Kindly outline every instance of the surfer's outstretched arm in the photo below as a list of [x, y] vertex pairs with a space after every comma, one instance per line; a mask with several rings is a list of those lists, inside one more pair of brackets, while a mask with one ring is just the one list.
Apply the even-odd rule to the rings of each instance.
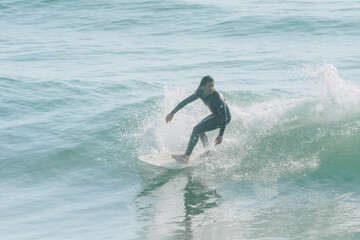
[[181, 109], [188, 104], [194, 101], [200, 97], [195, 93], [193, 94], [182, 101], [166, 116], [166, 121], [167, 123], [171, 121], [175, 113]]

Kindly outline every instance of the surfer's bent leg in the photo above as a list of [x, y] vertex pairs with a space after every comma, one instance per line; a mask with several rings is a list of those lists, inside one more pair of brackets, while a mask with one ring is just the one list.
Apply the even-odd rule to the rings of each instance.
[[209, 145], [208, 139], [206, 134], [204, 133], [206, 132], [202, 132], [201, 134], [200, 132], [200, 139], [202, 142], [204, 147], [208, 147]]
[[204, 135], [205, 132], [213, 130], [219, 127], [219, 117], [213, 114], [211, 114], [211, 115], [207, 117], [194, 127], [193, 130], [192, 134], [189, 141], [187, 149], [185, 153], [188, 156], [190, 156], [199, 139], [200, 135], [206, 142], [207, 138], [205, 134]]

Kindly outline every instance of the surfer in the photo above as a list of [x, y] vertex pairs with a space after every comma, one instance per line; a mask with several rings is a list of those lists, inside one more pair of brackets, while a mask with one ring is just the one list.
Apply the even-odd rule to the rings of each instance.
[[220, 128], [219, 134], [215, 140], [215, 145], [221, 144], [226, 125], [230, 122], [231, 116], [229, 108], [220, 92], [217, 91], [214, 87], [214, 79], [210, 76], [206, 76], [202, 78], [202, 79], [197, 90], [193, 94], [182, 101], [166, 116], [166, 123], [170, 122], [173, 118], [175, 113], [177, 112], [185, 106], [199, 98], [203, 101], [205, 105], [209, 108], [212, 114], [203, 119], [203, 120], [194, 127], [185, 153], [178, 155], [172, 155], [173, 158], [179, 161], [187, 163], [189, 160], [193, 150], [197, 143], [200, 137], [204, 147], [208, 146], [208, 139], [205, 133], [206, 132]]

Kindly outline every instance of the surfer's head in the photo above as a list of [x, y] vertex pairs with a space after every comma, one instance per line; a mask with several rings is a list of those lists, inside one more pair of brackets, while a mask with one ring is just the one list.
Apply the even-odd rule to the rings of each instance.
[[207, 75], [208, 76], [203, 77], [198, 88], [198, 89], [203, 88], [204, 88], [204, 91], [206, 95], [212, 94], [214, 90], [214, 80], [211, 76]]

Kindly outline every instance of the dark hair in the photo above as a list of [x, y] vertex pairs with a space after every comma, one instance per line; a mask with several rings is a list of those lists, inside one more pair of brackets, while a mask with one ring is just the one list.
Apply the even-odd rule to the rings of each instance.
[[198, 90], [202, 87], [203, 87], [209, 82], [214, 82], [214, 80], [211, 76], [207, 75], [208, 76], [204, 76], [201, 81], [197, 89]]

